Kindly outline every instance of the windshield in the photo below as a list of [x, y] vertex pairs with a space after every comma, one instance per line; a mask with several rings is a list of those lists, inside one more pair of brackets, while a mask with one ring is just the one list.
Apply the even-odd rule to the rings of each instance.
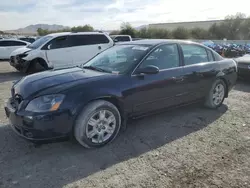
[[35, 49], [39, 48], [40, 46], [44, 44], [52, 38], [52, 36], [46, 36], [42, 37], [35, 41], [31, 44], [27, 46], [28, 48]]
[[88, 62], [82, 66], [84, 67], [82, 68], [87, 68], [92, 67], [90, 68], [95, 68], [95, 70], [102, 70], [105, 72], [109, 72], [118, 74], [122, 74], [129, 70], [132, 66], [136, 65], [146, 54], [149, 48], [150, 47], [139, 45], [118, 45], [111, 48], [110, 48], [96, 56]]

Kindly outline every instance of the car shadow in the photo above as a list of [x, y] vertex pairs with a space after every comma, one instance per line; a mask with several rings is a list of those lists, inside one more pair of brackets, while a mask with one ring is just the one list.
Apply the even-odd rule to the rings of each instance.
[[11, 81], [14, 81], [23, 77], [26, 76], [24, 73], [18, 72], [0, 72], [0, 83]]
[[101, 148], [88, 150], [73, 142], [64, 142], [37, 146], [22, 139], [15, 135], [8, 125], [0, 126], [0, 187], [12, 187], [14, 183], [16, 187], [61, 187], [77, 181], [122, 162], [139, 156], [147, 152], [154, 150], [175, 140], [179, 139], [204, 128], [222, 116], [228, 109], [226, 105], [223, 105], [219, 108], [215, 110], [206, 109], [197, 104], [189, 106], [136, 120], [131, 121], [128, 125], [127, 129], [118, 136], [113, 143], [107, 145]]
[[250, 92], [250, 86], [249, 88], [250, 82], [250, 80], [244, 80], [240, 79], [242, 80], [237, 80], [237, 83], [234, 88], [236, 90], [244, 92]]

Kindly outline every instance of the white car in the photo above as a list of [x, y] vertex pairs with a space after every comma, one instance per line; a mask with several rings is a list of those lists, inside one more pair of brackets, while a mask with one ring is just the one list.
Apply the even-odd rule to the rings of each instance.
[[56, 69], [71, 67], [76, 66], [82, 64], [86, 62], [99, 53], [108, 48], [114, 45], [113, 40], [107, 35], [101, 32], [65, 32], [61, 33], [56, 33], [47, 35], [42, 37], [26, 47], [15, 50], [11, 55], [10, 65], [14, 67], [18, 70], [24, 72], [36, 72], [53, 68]]
[[24, 47], [30, 44], [29, 42], [19, 40], [15, 39], [1, 39], [0, 42], [0, 59], [10, 59], [10, 56], [13, 51], [19, 48]]

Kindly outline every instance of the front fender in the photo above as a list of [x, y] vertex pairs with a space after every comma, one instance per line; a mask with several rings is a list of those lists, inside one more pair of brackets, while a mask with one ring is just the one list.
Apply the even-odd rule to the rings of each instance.
[[102, 89], [97, 91], [92, 91], [84, 92], [81, 94], [80, 94], [75, 98], [74, 103], [72, 110], [72, 114], [75, 116], [81, 112], [86, 105], [92, 101], [101, 99], [110, 101], [113, 100], [118, 104], [115, 106], [119, 105], [118, 108], [123, 109], [124, 107], [122, 94], [118, 92]]

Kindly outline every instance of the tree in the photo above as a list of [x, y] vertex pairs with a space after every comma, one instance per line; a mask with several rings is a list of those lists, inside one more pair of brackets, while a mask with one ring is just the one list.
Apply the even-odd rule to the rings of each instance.
[[172, 34], [173, 38], [178, 39], [188, 39], [189, 37], [189, 32], [186, 28], [182, 27], [180, 27], [176, 28], [176, 29], [172, 31]]
[[38, 28], [37, 31], [38, 35], [40, 36], [44, 36], [50, 33], [47, 29]]
[[172, 38], [171, 33], [171, 32], [165, 29], [157, 29], [149, 28], [148, 31], [150, 38], [157, 39], [167, 39]]
[[109, 35], [119, 35], [120, 33], [120, 31], [119, 30], [115, 30], [111, 32], [110, 31]]
[[212, 39], [221, 39], [225, 38], [233, 40], [240, 39], [244, 39], [244, 35], [245, 37], [247, 34], [247, 28], [246, 30], [242, 29], [247, 27], [244, 27], [246, 22], [246, 17], [244, 14], [238, 13], [235, 15], [233, 15], [227, 16], [223, 22], [219, 24], [214, 24], [210, 27], [209, 31], [211, 40]]
[[243, 23], [242, 21], [240, 28], [241, 28], [240, 31], [240, 38], [245, 40], [249, 40], [250, 38], [250, 16], [249, 18], [245, 19]]
[[71, 30], [73, 32], [87, 32], [94, 31], [94, 28], [90, 25], [87, 24], [83, 26], [72, 27]]
[[209, 37], [208, 38], [209, 34], [208, 31], [204, 29], [200, 28], [195, 28], [191, 29], [190, 33], [192, 38], [195, 39], [208, 39]]
[[224, 26], [227, 32], [226, 33], [226, 38], [231, 39], [237, 39], [241, 38], [241, 28], [242, 24], [246, 18], [246, 16], [245, 15], [241, 13], [237, 13], [236, 15], [227, 16], [223, 24], [221, 25]]
[[217, 39], [221, 40], [226, 37], [225, 30], [224, 32], [225, 28], [224, 27], [220, 27], [222, 26], [215, 23], [209, 28], [208, 32], [209, 30], [209, 38], [212, 39]]
[[130, 23], [126, 22], [124, 22], [123, 24], [122, 22], [120, 34], [129, 35], [133, 38], [136, 36], [136, 30], [132, 27]]
[[150, 38], [150, 36], [149, 32], [147, 28], [142, 28], [138, 31], [137, 36], [137, 37], [142, 38]]

